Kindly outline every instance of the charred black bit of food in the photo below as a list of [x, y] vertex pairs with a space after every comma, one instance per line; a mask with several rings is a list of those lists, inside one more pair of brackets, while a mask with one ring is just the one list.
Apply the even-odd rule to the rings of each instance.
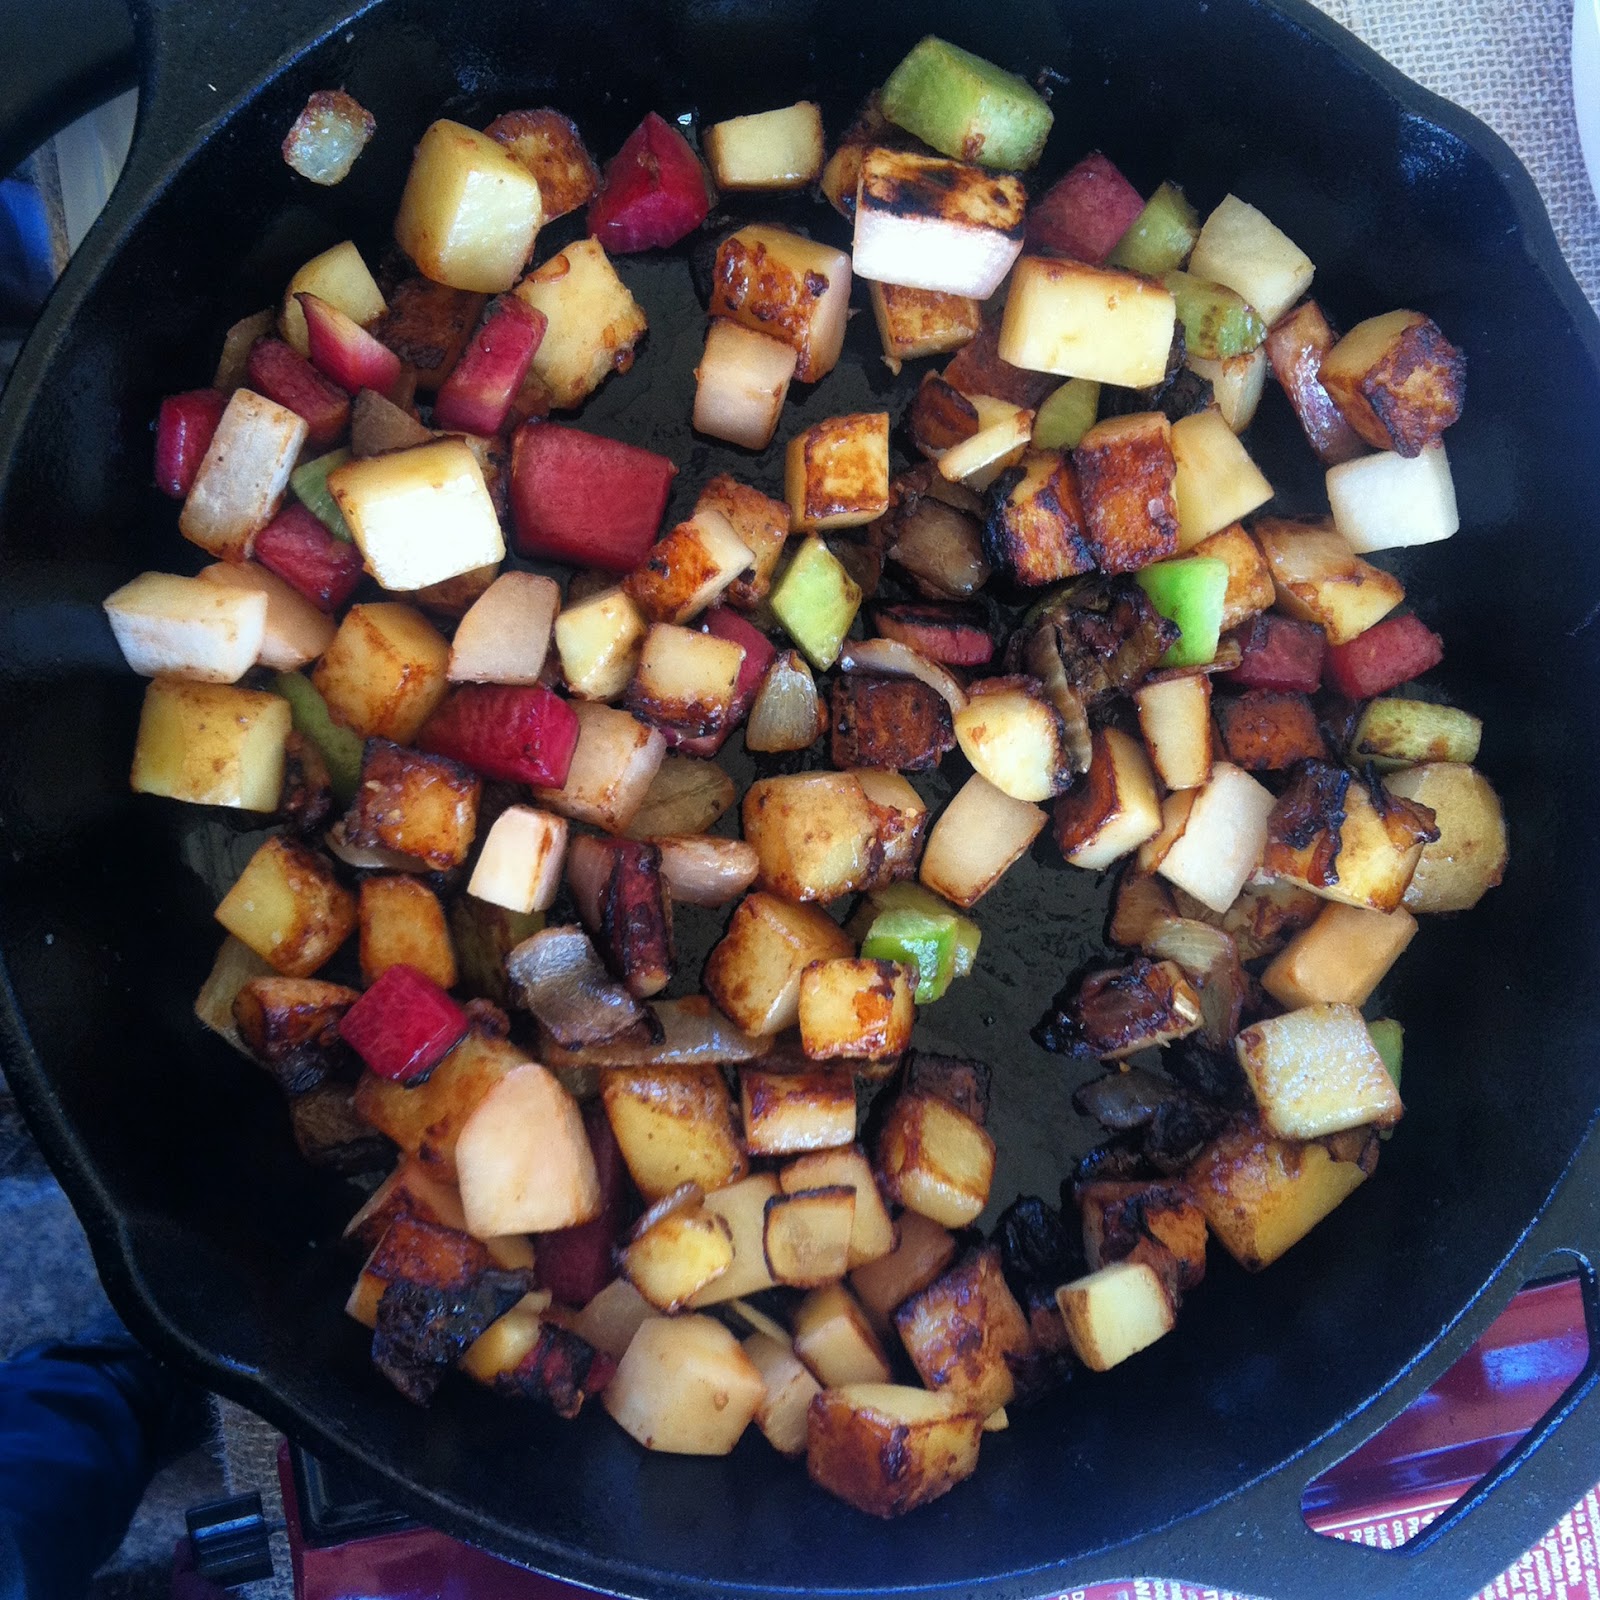
[[1124, 966], [1093, 971], [1086, 976], [1066, 1009], [1082, 1043], [1099, 1058], [1118, 1057], [1194, 1030], [1199, 1025], [1201, 1014], [1197, 997], [1175, 965], [1138, 956]]
[[288, 829], [295, 834], [307, 836], [320, 833], [327, 825], [335, 807], [330, 775], [319, 747], [297, 731], [291, 731], [286, 739], [284, 775], [280, 806], [280, 812]]
[[1355, 1128], [1331, 1135], [1320, 1141], [1334, 1160], [1359, 1166], [1365, 1175], [1370, 1175], [1375, 1170], [1381, 1149], [1377, 1130], [1369, 1125]]
[[1136, 1068], [1113, 1072], [1080, 1087], [1072, 1096], [1076, 1110], [1093, 1117], [1112, 1133], [1137, 1137], [1141, 1158], [1153, 1171], [1166, 1175], [1183, 1170], [1203, 1146], [1227, 1122], [1227, 1110], [1190, 1092], [1185, 1086]]
[[617, 1370], [614, 1358], [596, 1349], [574, 1332], [551, 1322], [542, 1322], [535, 1346], [512, 1371], [496, 1374], [492, 1386], [497, 1393], [542, 1403], [559, 1416], [570, 1420], [578, 1415], [586, 1398], [601, 1391]]
[[339, 1020], [359, 996], [356, 990], [314, 979], [299, 979], [276, 976], [246, 982], [234, 999], [232, 1012], [242, 1038], [287, 1096], [303, 1095], [331, 1079], [354, 1081], [360, 1064], [339, 1033]]
[[1307, 761], [1294, 771], [1289, 784], [1277, 800], [1269, 819], [1268, 856], [1278, 847], [1293, 852], [1312, 851], [1302, 873], [1305, 882], [1322, 888], [1336, 884], [1340, 836], [1345, 819], [1345, 799], [1352, 776], [1348, 771], [1325, 762]]
[[1137, 1130], [1132, 1133], [1117, 1135], [1088, 1150], [1077, 1162], [1071, 1175], [1062, 1182], [1062, 1208], [1075, 1208], [1076, 1190], [1086, 1184], [1102, 1180], [1145, 1181], [1160, 1177], [1161, 1173], [1145, 1155], [1141, 1133]]
[[991, 1088], [991, 1069], [981, 1061], [915, 1050], [909, 1054], [903, 1072], [902, 1088], [905, 1092], [927, 1094], [945, 1100], [981, 1126], [987, 1122]]
[[1163, 1052], [1162, 1063], [1164, 1070], [1180, 1085], [1202, 1099], [1229, 1111], [1248, 1111], [1256, 1104], [1249, 1082], [1233, 1050], [1215, 1048], [1198, 1035], [1190, 1035]]
[[1196, 1287], [1204, 1278], [1207, 1229], [1195, 1192], [1186, 1182], [1167, 1180], [1145, 1183], [1100, 1182], [1083, 1187], [1077, 1192], [1088, 1259], [1094, 1269], [1119, 1260], [1141, 1261], [1155, 1269], [1176, 1296]]
[[1064, 1211], [1034, 1196], [1020, 1196], [999, 1216], [991, 1240], [999, 1250], [1002, 1273], [1027, 1319], [1035, 1348], [1026, 1355], [1008, 1360], [1017, 1388], [1017, 1401], [1026, 1406], [1069, 1378], [1074, 1362], [1055, 1295], [1056, 1288], [1082, 1276], [1088, 1271], [1075, 1207]]
[[1091, 1116], [1110, 1132], [1123, 1132], [1145, 1127], [1165, 1101], [1182, 1097], [1185, 1091], [1180, 1086], [1135, 1066], [1108, 1073], [1079, 1087], [1073, 1094], [1073, 1106], [1080, 1114]]

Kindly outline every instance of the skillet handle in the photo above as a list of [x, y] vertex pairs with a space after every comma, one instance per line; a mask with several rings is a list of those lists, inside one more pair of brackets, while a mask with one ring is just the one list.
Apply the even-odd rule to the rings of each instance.
[[[1134, 1573], [1179, 1578], [1279, 1600], [1324, 1600], [1331, 1595], [1361, 1595], [1364, 1600], [1429, 1600], [1472, 1593], [1489, 1584], [1546, 1534], [1600, 1479], [1600, 1239], [1600, 1134], [1592, 1126], [1544, 1209], [1471, 1306], [1433, 1349], [1369, 1408], [1286, 1466], [1176, 1527], [1105, 1553], [1094, 1576], [1112, 1579]], [[1577, 1273], [1583, 1292], [1590, 1353], [1584, 1368], [1560, 1400], [1498, 1467], [1408, 1546], [1396, 1551], [1378, 1550], [1311, 1533], [1301, 1514], [1302, 1489], [1417, 1400], [1475, 1342], [1529, 1279]], [[1382, 1307], [1351, 1308], [1351, 1329]]]

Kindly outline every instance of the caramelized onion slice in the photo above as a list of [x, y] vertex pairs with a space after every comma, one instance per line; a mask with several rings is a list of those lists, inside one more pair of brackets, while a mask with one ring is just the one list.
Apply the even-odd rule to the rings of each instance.
[[545, 1039], [540, 1058], [551, 1067], [588, 1067], [592, 1068], [740, 1064], [758, 1059], [771, 1050], [772, 1041], [746, 1034], [722, 1014], [702, 995], [647, 1003], [642, 1009], [660, 1032], [656, 1041], [633, 1035], [587, 1046], [563, 1048], [554, 1038]]
[[625, 1034], [636, 1034], [643, 1040], [660, 1035], [654, 1014], [611, 978], [587, 934], [576, 926], [547, 927], [512, 949], [505, 962], [516, 1004], [533, 1014], [547, 1034], [562, 1047], [573, 1048], [613, 1041]]
[[965, 690], [952, 674], [907, 644], [892, 639], [876, 638], [862, 641], [847, 641], [839, 659], [840, 669], [845, 672], [868, 672], [918, 679], [944, 698], [954, 716], [966, 708], [969, 698]]
[[789, 752], [809, 748], [826, 728], [826, 718], [811, 670], [799, 653], [789, 650], [778, 655], [767, 672], [750, 711], [745, 727], [745, 744], [749, 751], [764, 753]]

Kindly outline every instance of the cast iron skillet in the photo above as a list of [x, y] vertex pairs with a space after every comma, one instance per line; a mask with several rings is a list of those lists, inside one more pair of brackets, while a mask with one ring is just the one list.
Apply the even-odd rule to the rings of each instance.
[[[1600, 985], [1600, 766], [1592, 733], [1600, 601], [1600, 332], [1562, 263], [1531, 183], [1502, 144], [1468, 117], [1421, 92], [1298, 0], [1087, 5], [937, 0], [903, 12], [824, 0], [380, 3], [347, 20], [324, 0], [236, 8], [143, 0], [144, 112], [128, 174], [41, 320], [0, 409], [0, 866], [6, 1072], [79, 1213], [115, 1302], [151, 1343], [439, 1526], [539, 1570], [630, 1595], [912, 1592], [1024, 1597], [1141, 1571], [1277, 1596], [1464, 1594], [1493, 1575], [1600, 1476], [1600, 1428], [1584, 1374], [1504, 1488], [1399, 1556], [1314, 1539], [1299, 1519], [1300, 1487], [1419, 1393], [1550, 1257], [1591, 1282], [1600, 1233], [1593, 998]], [[1451, 652], [1438, 681], [1487, 720], [1482, 764], [1505, 795], [1515, 846], [1508, 878], [1470, 918], [1431, 920], [1383, 1000], [1408, 1025], [1407, 1117], [1374, 1179], [1270, 1273], [1249, 1279], [1217, 1252], [1175, 1335], [1108, 1377], [1078, 1383], [986, 1444], [977, 1478], [925, 1512], [882, 1527], [819, 1495], [753, 1438], [724, 1463], [649, 1457], [604, 1423], [567, 1428], [456, 1384], [425, 1414], [390, 1393], [340, 1309], [354, 1264], [328, 1244], [354, 1204], [350, 1189], [299, 1165], [270, 1087], [192, 1023], [188, 1009], [217, 942], [199, 867], [227, 830], [126, 792], [139, 687], [121, 668], [97, 602], [132, 571], [181, 559], [172, 506], [150, 490], [148, 422], [162, 391], [206, 381], [223, 328], [273, 297], [294, 265], [344, 235], [381, 247], [415, 135], [443, 110], [474, 120], [514, 105], [554, 103], [578, 115], [595, 149], [609, 152], [646, 107], [715, 117], [815, 94], [834, 128], [915, 37], [930, 28], [1020, 69], [1060, 72], [1051, 166], [1103, 145], [1145, 190], [1173, 175], [1205, 209], [1232, 187], [1277, 219], [1319, 264], [1319, 291], [1342, 322], [1402, 304], [1426, 308], [1470, 354], [1471, 402], [1449, 442], [1465, 517], [1457, 539], [1394, 563]], [[1084, 1137], [1064, 1111], [1071, 1078], [1024, 1033], [1065, 970], [1096, 944], [1102, 891], [1041, 848], [984, 906], [984, 974], [930, 1015], [930, 1037], [997, 1061], [1003, 1194], [1053, 1186]], [[687, 434], [688, 384], [700, 326], [681, 259], [626, 267], [653, 320], [648, 354], [588, 410], [584, 424], [671, 451], [684, 495], [725, 464], [772, 482], [771, 470]], [[343, 83], [377, 113], [380, 135], [342, 190], [315, 192], [282, 167], [276, 144], [309, 90]], [[828, 412], [899, 402], [860, 318], [846, 364], [785, 419], [785, 431]], [[1279, 397], [1269, 393], [1251, 441], [1291, 510], [1314, 506], [1319, 484]]]

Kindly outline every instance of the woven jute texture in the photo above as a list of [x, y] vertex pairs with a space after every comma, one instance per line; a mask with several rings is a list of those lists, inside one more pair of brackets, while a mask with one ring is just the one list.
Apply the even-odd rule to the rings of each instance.
[[1572, 0], [1315, 0], [1318, 6], [1415, 81], [1475, 114], [1505, 139], [1532, 175], [1551, 217], [1558, 240], [1590, 301], [1600, 310], [1600, 209], [1581, 158], [1571, 78]]

